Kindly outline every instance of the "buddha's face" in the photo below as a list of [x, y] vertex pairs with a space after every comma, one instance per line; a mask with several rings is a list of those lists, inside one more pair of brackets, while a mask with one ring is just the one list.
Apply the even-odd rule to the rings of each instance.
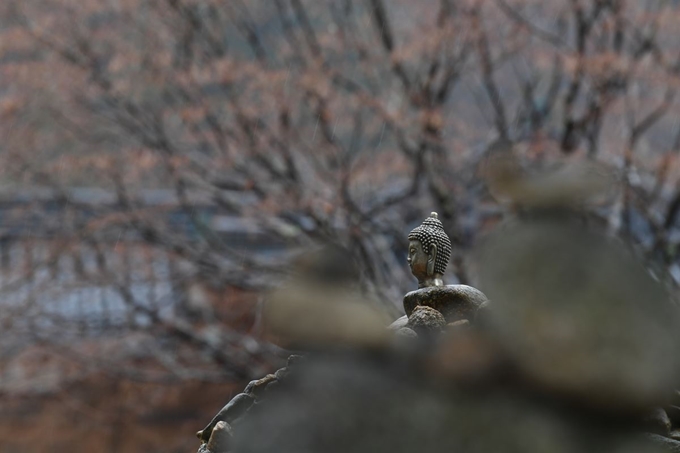
[[417, 240], [410, 240], [409, 244], [407, 261], [408, 261], [412, 274], [420, 281], [421, 281], [428, 277], [428, 261], [430, 257], [427, 252], [423, 250], [422, 243]]

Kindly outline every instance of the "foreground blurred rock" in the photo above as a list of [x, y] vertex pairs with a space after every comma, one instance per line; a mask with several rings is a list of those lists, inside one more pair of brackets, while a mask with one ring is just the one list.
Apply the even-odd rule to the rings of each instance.
[[[545, 206], [549, 200], [571, 200], [568, 196], [541, 197], [539, 203], [522, 191], [523, 199], [534, 203], [487, 237], [473, 256], [482, 292], [471, 287], [467, 300], [449, 296], [459, 292], [443, 285], [438, 252], [447, 246], [421, 235], [410, 239], [409, 263], [419, 282], [419, 297], [403, 299], [407, 315], [386, 328], [381, 314], [354, 289], [350, 279], [323, 286], [322, 292], [306, 291], [317, 286], [294, 284], [307, 290], [275, 294], [272, 325], [279, 339], [308, 351], [304, 359], [293, 357], [284, 369], [248, 385], [243, 394], [236, 396], [200, 434], [203, 452], [441, 452], [649, 452], [680, 451], [680, 399], [674, 388], [680, 384], [680, 333], [678, 311], [668, 294], [624, 246], [583, 222], [570, 203]], [[437, 229], [435, 213], [423, 225]], [[560, 187], [570, 187], [564, 181], [568, 173], [560, 173]]]
[[646, 452], [663, 451], [644, 437], [612, 427], [596, 419], [584, 419], [530, 398], [500, 384], [491, 387], [454, 389], [432, 380], [432, 376], [401, 371], [392, 363], [359, 357], [349, 358], [334, 357], [310, 362], [281, 394], [271, 400], [266, 410], [255, 411], [236, 430], [233, 451], [242, 452], [455, 452]]
[[680, 363], [677, 309], [664, 290], [621, 244], [583, 225], [564, 212], [536, 213], [509, 223], [487, 238], [478, 252], [480, 282], [494, 303], [486, 320], [489, 335], [512, 361], [518, 372], [531, 385], [604, 410], [638, 412], [655, 405], [667, 404], [676, 385]]
[[292, 269], [292, 276], [280, 288], [269, 295], [264, 314], [266, 331], [272, 341], [288, 349], [315, 350], [353, 345], [363, 347], [381, 348], [389, 343], [390, 337], [383, 327], [389, 322], [389, 316], [381, 310], [379, 305], [360, 292], [358, 285], [359, 277], [355, 271], [356, 267], [346, 252], [336, 247], [326, 247], [302, 256]]

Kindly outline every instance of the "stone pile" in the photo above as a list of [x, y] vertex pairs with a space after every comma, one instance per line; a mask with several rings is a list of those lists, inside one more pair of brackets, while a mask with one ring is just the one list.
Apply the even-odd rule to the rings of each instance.
[[[562, 214], [548, 213], [512, 221], [486, 239], [474, 256], [481, 292], [471, 287], [443, 286], [437, 273], [425, 275], [425, 267], [412, 264], [433, 286], [424, 285], [404, 298], [405, 315], [389, 327], [391, 341], [383, 343], [363, 334], [367, 347], [355, 342], [346, 348], [309, 352], [303, 361], [293, 355], [287, 367], [249, 384], [199, 434], [202, 453], [421, 452], [548, 452], [555, 453], [608, 452], [625, 453], [680, 452], [680, 393], [674, 390], [680, 381], [680, 316], [665, 289], [622, 245]], [[426, 256], [424, 250], [416, 249], [412, 256]]]
[[195, 434], [201, 442], [198, 453], [224, 453], [230, 451], [233, 435], [233, 427], [238, 428], [239, 424], [243, 422], [247, 414], [256, 412], [269, 397], [276, 392], [277, 387], [283, 382], [293, 366], [304, 358], [299, 355], [292, 355], [288, 357], [286, 367], [281, 368], [274, 373], [250, 382], [245, 388], [243, 392], [235, 396], [217, 413], [206, 427]]

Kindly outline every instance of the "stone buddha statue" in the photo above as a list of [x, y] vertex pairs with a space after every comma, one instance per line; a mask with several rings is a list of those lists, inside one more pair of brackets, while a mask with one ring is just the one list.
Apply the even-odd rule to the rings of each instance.
[[432, 212], [429, 217], [425, 219], [421, 225], [412, 230], [408, 236], [409, 242], [408, 256], [407, 260], [412, 273], [418, 279], [418, 289], [407, 293], [402, 301], [406, 315], [410, 318], [416, 307], [421, 306], [429, 307], [436, 310], [442, 314], [448, 324], [464, 320], [472, 320], [477, 309], [487, 301], [486, 297], [481, 291], [466, 285], [444, 285], [443, 276], [450, 258], [452, 250], [451, 241], [445, 232], [436, 212]]

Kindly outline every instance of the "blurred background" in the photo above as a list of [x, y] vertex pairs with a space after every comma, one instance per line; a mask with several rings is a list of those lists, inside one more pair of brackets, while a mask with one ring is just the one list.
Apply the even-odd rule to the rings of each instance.
[[[407, 233], [436, 210], [455, 247], [446, 282], [475, 284], [475, 274], [466, 257], [477, 239], [514, 211], [512, 201], [543, 191], [540, 182], [525, 188], [519, 180], [533, 171], [575, 162], [596, 162], [598, 170], [617, 181], [622, 188], [589, 207], [588, 217], [632, 246], [669, 289], [679, 284], [680, 151], [680, 2], [673, 0], [150, 0], [2, 0], [0, 10], [0, 451], [187, 452], [198, 446], [194, 433], [246, 382], [276, 369], [285, 357], [262, 337], [262, 297], [285, 277], [291, 261], [302, 251], [327, 243], [349, 249], [364, 290], [389, 319], [400, 317], [402, 295], [417, 286], [406, 264]], [[512, 154], [514, 162], [488, 184], [483, 167], [489, 156]]]

